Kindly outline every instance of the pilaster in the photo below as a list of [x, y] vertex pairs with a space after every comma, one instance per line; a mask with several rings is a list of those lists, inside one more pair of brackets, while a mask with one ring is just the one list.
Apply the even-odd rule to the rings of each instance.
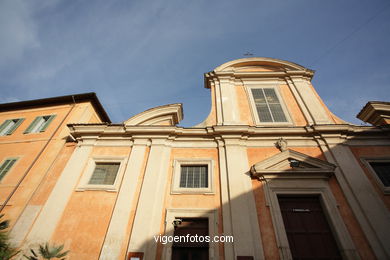
[[134, 201], [136, 194], [137, 181], [142, 172], [147, 145], [146, 140], [135, 139], [134, 142], [121, 185], [116, 203], [107, 233], [105, 239], [100, 256], [99, 260], [107, 260], [116, 259], [120, 256], [122, 244], [126, 239], [126, 227], [129, 223], [131, 210], [133, 207], [132, 202]]
[[138, 205], [128, 248], [128, 252], [144, 252], [144, 260], [155, 259], [157, 244], [153, 238], [154, 235], [159, 235], [164, 203], [164, 194], [167, 181], [170, 153], [171, 149], [167, 143], [168, 141], [164, 139], [153, 139], [152, 142], [141, 190]]
[[245, 146], [241, 146], [238, 139], [225, 139], [225, 146], [227, 171], [231, 213], [233, 225], [234, 247], [235, 256], [252, 256], [256, 259], [264, 259], [260, 230], [258, 228], [258, 222], [255, 202], [250, 178], [248, 160]]
[[60, 219], [70, 197], [74, 190], [79, 178], [92, 150], [92, 146], [78, 146], [75, 150], [68, 162], [51, 193], [46, 203], [43, 207], [39, 215], [27, 237], [26, 246], [30, 243], [40, 243], [49, 241]]

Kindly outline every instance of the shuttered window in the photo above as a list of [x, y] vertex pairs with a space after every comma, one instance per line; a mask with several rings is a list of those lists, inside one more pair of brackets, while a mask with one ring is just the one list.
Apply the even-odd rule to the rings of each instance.
[[180, 182], [180, 188], [207, 188], [208, 186], [208, 166], [206, 165], [181, 165]]
[[285, 114], [282, 108], [281, 103], [278, 97], [274, 88], [252, 88], [251, 90], [254, 101], [259, 119], [260, 122], [288, 122]]
[[371, 167], [372, 167], [379, 178], [382, 182], [385, 187], [390, 187], [390, 162], [370, 162]]
[[112, 185], [116, 182], [115, 181], [118, 171], [120, 164], [121, 163], [96, 163], [96, 165], [93, 173], [91, 179], [90, 179], [88, 184], [97, 185]]
[[35, 133], [44, 132], [47, 128], [51, 122], [52, 122], [56, 115], [48, 115], [44, 116], [39, 116], [34, 119], [34, 120], [25, 131], [24, 133], [26, 134], [31, 133]]
[[3, 178], [12, 167], [15, 163], [18, 160], [15, 158], [11, 158], [4, 160], [4, 161], [0, 166], [0, 182]]
[[24, 118], [16, 118], [18, 119], [13, 119], [5, 120], [3, 124], [1, 124], [0, 129], [0, 136], [11, 135], [19, 126], [24, 120]]

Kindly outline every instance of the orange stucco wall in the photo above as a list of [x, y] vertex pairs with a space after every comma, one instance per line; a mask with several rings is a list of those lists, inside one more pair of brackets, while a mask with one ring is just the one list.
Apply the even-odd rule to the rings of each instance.
[[337, 202], [340, 215], [341, 215], [352, 239], [361, 258], [362, 259], [376, 259], [376, 258], [363, 232], [346, 199], [335, 177], [334, 176], [329, 180], [329, 184], [333, 194]]
[[210, 89], [211, 102], [211, 106], [209, 114], [205, 120], [202, 123], [207, 126], [216, 125], [217, 120], [216, 111], [216, 99], [215, 90], [215, 86], [211, 86]]
[[[283, 102], [287, 109], [292, 121], [294, 125], [299, 126], [304, 126], [308, 124], [302, 112], [291, 91], [287, 84], [283, 84], [279, 85], [280, 95], [282, 96]], [[236, 85], [236, 93], [237, 101], [240, 112], [240, 120], [244, 123], [250, 125], [255, 125], [252, 114], [249, 100], [244, 86], [240, 85]]]
[[108, 227], [113, 208], [115, 204], [116, 193], [101, 191], [85, 191], [83, 192], [75, 192], [70, 199], [61, 219], [58, 224], [51, 241], [57, 244], [64, 244], [66, 249], [70, 250], [69, 259], [81, 259], [85, 260], [90, 259], [98, 259], [100, 252]]
[[[362, 259], [375, 259], [373, 252], [369, 245], [367, 240], [348, 203], [335, 177], [334, 176], [329, 179], [329, 185], [338, 205], [339, 211]], [[252, 183], [255, 199], [260, 230], [263, 243], [264, 252], [266, 259], [279, 259], [279, 254], [273, 225], [269, 207], [266, 206], [264, 190], [263, 189], [263, 183], [257, 180], [252, 180]], [[249, 165], [253, 165], [258, 162], [262, 161], [280, 152], [278, 149], [272, 147], [270, 148], [251, 148], [247, 149]], [[295, 147], [291, 149], [325, 161], [325, 157], [319, 147]]]
[[277, 246], [275, 234], [271, 216], [270, 210], [268, 206], [266, 206], [265, 196], [263, 187], [263, 183], [257, 180], [253, 179], [252, 184], [255, 201], [257, 212], [258, 224], [261, 235], [265, 259], [269, 259], [276, 260], [280, 259], [279, 255], [279, 251]]
[[[20, 111], [7, 112], [1, 114], [0, 122], [6, 119], [15, 118], [26, 118], [23, 122], [15, 131], [12, 135], [0, 137], [1, 146], [0, 157], [1, 161], [10, 157], [17, 157], [19, 158], [16, 164], [7, 174], [0, 184], [0, 194], [3, 201], [14, 191], [14, 193], [4, 210], [6, 217], [11, 220], [11, 226], [21, 213], [42, 179], [48, 172], [52, 164], [64, 145], [64, 141], [57, 136], [53, 136], [51, 140], [50, 139], [70, 110], [70, 106], [63, 106], [41, 109], [32, 109]], [[23, 133], [33, 120], [38, 116], [47, 115], [56, 114], [57, 116], [51, 123], [45, 132], [28, 134]], [[25, 176], [22, 186], [15, 190], [16, 186], [23, 176]], [[43, 149], [48, 142], [50, 142], [44, 151]]]
[[286, 84], [284, 84], [279, 87], [284, 103], [286, 106], [288, 110], [293, 122], [295, 126], [303, 126], [307, 125], [307, 122], [295, 98], [292, 93], [290, 87]]
[[[55, 105], [38, 108], [39, 107], [2, 112], [0, 114], [0, 125], [5, 119], [25, 118], [22, 124], [10, 135], [4, 136], [0, 136], [0, 162], [11, 157], [18, 157], [17, 162], [0, 182], [0, 199], [2, 204], [12, 193], [12, 196], [2, 212], [5, 214], [5, 218], [11, 220], [10, 224], [11, 229], [27, 205], [43, 205], [73, 151], [74, 147], [74, 143], [66, 143], [66, 139], [69, 134], [69, 130], [66, 125], [72, 122], [88, 122], [94, 117], [96, 121], [100, 119], [90, 102], [81, 102], [79, 103], [66, 105]], [[24, 134], [24, 132], [34, 119], [38, 116], [43, 116], [46, 115], [57, 115], [44, 132], [36, 133]]]
[[[164, 226], [166, 208], [183, 208], [218, 209], [218, 223], [222, 223], [222, 217], [220, 195], [220, 189], [218, 155], [217, 149], [204, 149], [182, 148], [176, 148], [171, 151], [170, 165], [172, 166], [175, 159], [186, 159], [184, 158], [193, 159], [199, 158], [206, 159], [212, 159], [214, 168], [213, 171], [212, 181], [214, 186], [214, 194], [171, 194], [171, 189], [173, 174], [173, 167], [170, 167], [165, 193], [164, 206], [162, 214], [160, 229], [160, 233], [163, 234], [165, 229]], [[162, 245], [158, 243], [157, 255], [157, 259], [161, 259], [162, 253]], [[223, 244], [219, 244], [219, 254], [223, 260]], [[218, 224], [218, 233], [221, 234], [223, 233], [222, 225]]]
[[[51, 241], [58, 244], [63, 244], [70, 252], [69, 259], [98, 259], [110, 221], [118, 194], [117, 192], [111, 192], [96, 190], [88, 190], [86, 191], [74, 191], [65, 209], [52, 237]], [[128, 157], [132, 148], [126, 147], [94, 147], [90, 158], [97, 156], [113, 156]], [[85, 173], [86, 168], [80, 177]]]
[[254, 125], [252, 114], [250, 110], [250, 105], [247, 94], [246, 95], [245, 87], [243, 86], [236, 86], [236, 93], [238, 105], [240, 112], [240, 120], [245, 123], [249, 125]]

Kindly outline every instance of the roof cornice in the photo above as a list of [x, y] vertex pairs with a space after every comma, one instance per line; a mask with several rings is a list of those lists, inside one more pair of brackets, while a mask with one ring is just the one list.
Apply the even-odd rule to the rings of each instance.
[[62, 96], [47, 98], [31, 100], [15, 102], [7, 103], [0, 104], [0, 112], [25, 109], [43, 107], [47, 106], [67, 104], [71, 104], [79, 102], [90, 101], [96, 110], [102, 121], [109, 123], [112, 123], [107, 113], [100, 102], [95, 92], [89, 92], [91, 93], [86, 93], [70, 95]]

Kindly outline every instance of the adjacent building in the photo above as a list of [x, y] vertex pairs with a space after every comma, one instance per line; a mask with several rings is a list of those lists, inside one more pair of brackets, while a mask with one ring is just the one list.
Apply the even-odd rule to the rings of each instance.
[[[70, 250], [69, 259], [238, 259], [390, 259], [390, 130], [389, 126], [390, 104], [386, 102], [369, 102], [357, 116], [373, 126], [357, 126], [341, 120], [328, 109], [316, 92], [311, 83], [313, 71], [295, 63], [269, 58], [247, 58], [228, 62], [205, 74], [205, 87], [210, 91], [211, 107], [209, 116], [201, 123], [193, 127], [177, 126], [183, 117], [182, 104], [173, 104], [152, 108], [116, 125], [112, 123], [94, 94], [86, 94], [0, 105], [0, 190], [2, 210], [12, 222], [11, 233], [14, 243], [23, 248], [45, 241], [63, 245]], [[232, 236], [235, 240], [223, 243], [204, 242], [163, 242], [156, 235], [187, 235]]]

